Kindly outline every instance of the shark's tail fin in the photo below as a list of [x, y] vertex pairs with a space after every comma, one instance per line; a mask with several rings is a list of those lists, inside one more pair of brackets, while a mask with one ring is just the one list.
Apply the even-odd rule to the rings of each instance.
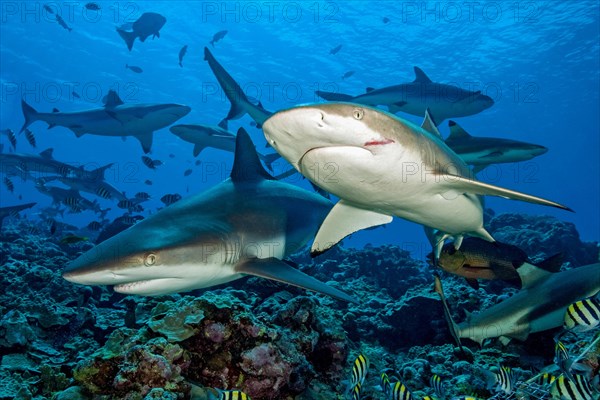
[[32, 107], [28, 104], [26, 102], [23, 98], [22, 101], [22, 109], [25, 120], [24, 124], [21, 129], [20, 132], [22, 132], [31, 124], [39, 119], [38, 115], [39, 113]]
[[353, 100], [354, 98], [355, 97], [347, 94], [331, 92], [321, 91], [315, 91], [315, 94], [325, 100], [330, 101], [336, 101], [349, 102]]
[[114, 163], [110, 163], [106, 165], [95, 169], [94, 169], [89, 172], [91, 176], [95, 179], [100, 180], [104, 180], [105, 176], [105, 171], [114, 165]]
[[117, 29], [117, 31], [123, 40], [125, 41], [129, 51], [131, 51], [133, 46], [134, 41], [137, 36], [134, 32], [125, 31], [120, 29]]
[[439, 295], [442, 302], [445, 317], [449, 326], [449, 328], [453, 337], [460, 349], [462, 353], [465, 353], [460, 340], [458, 325], [454, 321], [451, 316], [449, 308], [444, 294], [442, 285], [441, 280], [438, 274], [434, 274], [435, 281], [434, 288], [435, 292]]

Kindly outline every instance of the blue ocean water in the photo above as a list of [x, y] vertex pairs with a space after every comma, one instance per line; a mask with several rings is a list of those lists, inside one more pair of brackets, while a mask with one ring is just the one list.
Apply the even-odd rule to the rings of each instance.
[[[382, 87], [414, 80], [413, 66], [420, 66], [434, 81], [451, 83], [466, 89], [479, 90], [495, 99], [495, 106], [479, 114], [455, 120], [474, 136], [495, 136], [542, 144], [550, 151], [534, 160], [518, 164], [504, 164], [484, 171], [479, 179], [567, 204], [575, 213], [498, 198], [487, 198], [486, 205], [497, 213], [512, 212], [552, 215], [575, 224], [584, 240], [599, 240], [600, 216], [599, 67], [599, 22], [598, 1], [587, 1], [447, 2], [386, 1], [244, 2], [99, 2], [100, 11], [84, 9], [85, 2], [2, 2], [0, 13], [0, 129], [19, 130], [24, 121], [19, 101], [24, 97], [37, 111], [73, 111], [97, 107], [110, 88], [116, 90], [126, 103], [177, 103], [191, 106], [192, 112], [176, 123], [218, 124], [230, 107], [202, 55], [206, 45], [251, 97], [259, 98], [266, 109], [273, 111], [319, 100], [314, 90], [330, 90], [359, 95], [368, 87]], [[52, 146], [55, 159], [89, 168], [114, 162], [106, 180], [129, 195], [148, 190], [154, 200], [145, 204], [147, 212], [163, 205], [159, 200], [165, 193], [195, 194], [227, 178], [233, 159], [232, 154], [207, 148], [198, 159], [203, 162], [196, 167], [191, 145], [177, 138], [165, 128], [155, 133], [151, 157], [166, 163], [153, 172], [141, 163], [143, 152], [137, 140], [85, 135], [79, 139], [65, 127], [48, 128], [38, 121], [31, 126], [38, 142], [35, 150], [20, 135], [17, 152], [34, 154]], [[360, 232], [344, 242], [348, 245], [395, 243], [421, 256], [430, 249], [420, 226], [397, 219], [387, 227]], [[168, 19], [158, 38], [135, 43], [130, 52], [114, 28], [149, 11], [160, 13]], [[0, 188], [0, 206], [36, 201], [40, 207], [50, 204], [50, 199], [38, 193], [31, 182], [15, 181], [15, 193]], [[229, 123], [232, 133], [241, 125], [248, 129], [259, 150], [269, 154], [261, 131], [249, 125], [249, 117]], [[96, 218], [91, 212], [66, 216], [64, 221], [83, 226]], [[73, 31], [63, 29], [43, 7], [46, 3]], [[209, 43], [214, 33], [227, 29], [227, 35], [213, 47]], [[112, 208], [111, 217], [121, 216], [113, 201], [99, 199], [103, 206]], [[181, 68], [178, 64], [178, 52], [183, 45], [189, 46]], [[282, 160], [275, 164], [276, 173], [288, 169], [287, 164]], [[126, 64], [142, 67], [141, 75], [125, 68]], [[421, 117], [398, 114], [409, 120], [420, 123]], [[310, 187], [297, 176], [289, 181]], [[343, 48], [333, 56], [329, 51], [339, 44]], [[445, 121], [440, 128], [444, 136], [449, 131]], [[354, 71], [354, 75], [342, 80], [346, 71]], [[185, 178], [183, 172], [191, 167], [193, 173]]]

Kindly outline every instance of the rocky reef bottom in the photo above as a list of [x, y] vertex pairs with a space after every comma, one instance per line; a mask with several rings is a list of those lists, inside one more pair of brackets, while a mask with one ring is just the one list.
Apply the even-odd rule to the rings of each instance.
[[[0, 399], [211, 399], [208, 388], [241, 389], [254, 399], [345, 399], [352, 363], [359, 353], [371, 359], [370, 372], [363, 387], [363, 397], [385, 399], [378, 388], [380, 371], [389, 370], [418, 396], [433, 395], [428, 379], [436, 373], [446, 384], [448, 395], [474, 395], [485, 399], [495, 394], [487, 388], [483, 371], [499, 365], [510, 366], [524, 380], [552, 362], [556, 330], [533, 334], [524, 342], [514, 341], [505, 346], [493, 339], [482, 348], [471, 342], [467, 354], [458, 353], [449, 332], [438, 295], [433, 291], [432, 272], [425, 262], [411, 258], [409, 253], [391, 245], [358, 249], [337, 248], [312, 261], [304, 254], [293, 258], [304, 272], [359, 298], [360, 304], [349, 304], [289, 286], [257, 278], [246, 278], [210, 290], [152, 298], [119, 295], [106, 288], [74, 285], [63, 280], [60, 274], [66, 263], [92, 246], [85, 242], [67, 245], [28, 229], [28, 220], [6, 225], [0, 235], [0, 357]], [[567, 268], [598, 262], [598, 243], [582, 243], [574, 226], [550, 217], [535, 217], [519, 214], [502, 214], [489, 221], [489, 231], [499, 240], [523, 248], [534, 262], [563, 251]], [[461, 309], [471, 312], [484, 309], [506, 298], [516, 290], [499, 282], [489, 282], [475, 291], [457, 277], [444, 275], [445, 288], [457, 320], [465, 319]], [[592, 335], [565, 336], [565, 343], [574, 355], [591, 341]]]

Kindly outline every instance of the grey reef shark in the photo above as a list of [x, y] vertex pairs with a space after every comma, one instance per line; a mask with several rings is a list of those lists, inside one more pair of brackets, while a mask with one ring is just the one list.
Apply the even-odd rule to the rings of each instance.
[[428, 108], [439, 124], [447, 118], [455, 118], [473, 115], [481, 112], [495, 104], [492, 98], [478, 91], [469, 91], [453, 85], [434, 82], [419, 68], [414, 66], [415, 78], [412, 82], [376, 89], [367, 87], [366, 93], [355, 96], [339, 93], [320, 91], [314, 92], [320, 97], [326, 100], [336, 102], [345, 102], [373, 106], [387, 106], [390, 113], [403, 112], [417, 116], [423, 116]]
[[[449, 311], [445, 313], [451, 328], [454, 338], [460, 343], [460, 339], [468, 338], [482, 345], [485, 339], [498, 338], [506, 345], [511, 339], [526, 340], [530, 334], [560, 327], [563, 323], [567, 309], [572, 303], [600, 293], [600, 264], [596, 263], [559, 272], [552, 272], [531, 264], [525, 264], [517, 270], [522, 282], [522, 289], [511, 297], [487, 309], [476, 314], [468, 314], [466, 321], [456, 324], [450, 317]], [[435, 288], [445, 305], [444, 309], [448, 309], [439, 277], [436, 277]]]
[[64, 279], [76, 283], [90, 285], [114, 285], [114, 290], [121, 293], [153, 296], [205, 288], [229, 282], [247, 275], [257, 276], [282, 282], [323, 293], [345, 301], [355, 301], [352, 297], [305, 274], [282, 260], [303, 247], [313, 236], [332, 206], [331, 202], [318, 195], [292, 185], [276, 181], [263, 168], [248, 134], [241, 128], [237, 133], [234, 165], [230, 178], [206, 191], [174, 203], [86, 252], [67, 266], [63, 273]]
[[473, 137], [458, 124], [452, 120], [448, 123], [450, 130], [450, 135], [446, 138], [445, 143], [465, 161], [465, 163], [474, 167], [473, 172], [477, 173], [489, 166], [493, 164], [520, 162], [526, 161], [543, 154], [549, 150], [545, 147], [540, 145], [508, 139], [492, 137]]
[[87, 134], [121, 137], [132, 136], [139, 140], [145, 153], [149, 153], [152, 145], [154, 131], [168, 126], [188, 114], [192, 110], [188, 106], [176, 104], [125, 104], [114, 90], [110, 90], [104, 100], [104, 107], [72, 112], [61, 112], [55, 108], [53, 112], [47, 113], [38, 112], [22, 99], [22, 108], [25, 121], [21, 131], [36, 121], [43, 121], [47, 123], [49, 129], [58, 126], [63, 126], [74, 132], [77, 137]]
[[32, 207], [36, 205], [38, 203], [33, 202], [31, 203], [27, 203], [25, 204], [12, 206], [0, 207], [0, 226], [1, 228], [4, 218], [17, 215], [20, 212], [24, 210]]
[[310, 251], [313, 256], [322, 253], [350, 234], [360, 230], [389, 223], [397, 216], [423, 225], [434, 248], [435, 259], [438, 259], [445, 239], [453, 238], [457, 250], [465, 235], [480, 237], [488, 241], [495, 241], [483, 226], [483, 195], [492, 195], [570, 210], [559, 203], [478, 181], [472, 177], [472, 172], [462, 159], [444, 143], [428, 112], [422, 127], [379, 109], [356, 104], [334, 102], [300, 106], [277, 112], [264, 122], [263, 130], [268, 143], [303, 175], [316, 185], [340, 198], [321, 226]]

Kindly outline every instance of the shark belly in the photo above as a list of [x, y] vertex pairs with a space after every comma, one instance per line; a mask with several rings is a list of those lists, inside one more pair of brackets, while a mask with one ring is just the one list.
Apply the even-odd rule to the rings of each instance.
[[400, 217], [451, 234], [476, 233], [483, 227], [482, 204], [479, 196], [446, 190], [440, 187], [440, 178], [428, 173], [423, 176], [420, 169], [413, 173], [413, 168], [420, 168], [424, 163], [399, 161], [390, 166], [385, 166], [382, 160], [364, 148], [349, 147], [329, 147], [312, 150], [305, 154], [299, 166], [300, 172], [318, 186], [358, 207], [365, 207], [384, 214]]

